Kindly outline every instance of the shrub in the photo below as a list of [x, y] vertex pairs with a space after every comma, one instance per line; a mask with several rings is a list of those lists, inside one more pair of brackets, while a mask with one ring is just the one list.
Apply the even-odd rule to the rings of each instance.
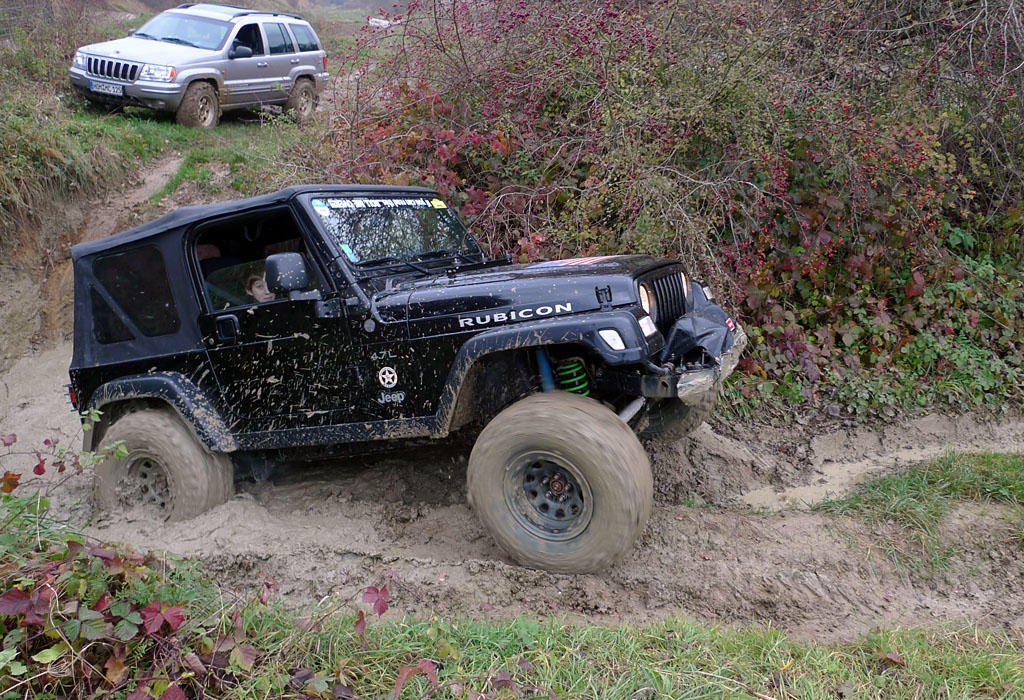
[[[351, 56], [334, 135], [333, 170], [347, 179], [429, 184], [456, 201], [491, 250], [531, 258], [572, 254], [648, 252], [681, 257], [703, 277], [731, 280], [724, 292], [759, 341], [743, 366], [749, 376], [787, 385], [789, 399], [854, 410], [888, 410], [887, 401], [856, 402], [842, 393], [865, 367], [935, 386], [958, 360], [954, 349], [974, 349], [1000, 385], [1019, 385], [1018, 339], [1022, 336], [1022, 143], [1024, 38], [1007, 18], [1013, 3], [954, 6], [915, 2], [806, 3], [621, 1], [555, 3], [545, 0], [427, 0], [410, 2], [387, 30], [365, 28]], [[923, 373], [915, 350], [925, 337], [942, 338], [942, 357]], [[986, 402], [985, 386], [974, 381], [965, 395], [936, 397], [957, 406]]]

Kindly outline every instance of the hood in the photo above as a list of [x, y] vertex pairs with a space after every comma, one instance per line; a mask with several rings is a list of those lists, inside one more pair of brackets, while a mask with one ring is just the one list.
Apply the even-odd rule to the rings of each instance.
[[646, 256], [609, 256], [554, 261], [476, 270], [468, 270], [401, 282], [378, 297], [378, 308], [395, 318], [401, 305], [406, 310], [411, 336], [416, 337], [477, 330], [547, 317], [637, 304], [635, 279], [646, 272], [675, 263], [668, 260]]
[[91, 55], [119, 60], [166, 65], [180, 66], [207, 59], [219, 55], [219, 51], [203, 49], [169, 42], [132, 37], [118, 39], [89, 45], [79, 48], [80, 52]]

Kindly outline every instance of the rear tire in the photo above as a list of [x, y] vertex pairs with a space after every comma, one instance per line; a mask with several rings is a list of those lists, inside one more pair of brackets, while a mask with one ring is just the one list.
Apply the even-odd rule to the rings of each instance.
[[284, 106], [284, 111], [291, 116], [297, 123], [302, 124], [307, 122], [313, 117], [317, 103], [317, 97], [314, 85], [309, 79], [298, 79], [294, 83]]
[[177, 415], [166, 410], [144, 409], [123, 415], [107, 431], [103, 439], [105, 447], [122, 440], [128, 455], [122, 459], [108, 458], [96, 466], [93, 489], [96, 506], [100, 511], [115, 512], [141, 507], [150, 511], [156, 519], [184, 520], [195, 516], [227, 501], [233, 493], [233, 467], [229, 455], [208, 453]]
[[220, 110], [218, 94], [214, 86], [206, 82], [194, 82], [188, 86], [176, 113], [176, 120], [178, 124], [191, 127], [210, 128], [217, 126], [220, 118]]
[[653, 484], [649, 459], [633, 432], [617, 415], [595, 400], [559, 391], [528, 396], [502, 411], [483, 429], [470, 455], [467, 478], [468, 500], [487, 529], [506, 553], [523, 565], [557, 572], [586, 573], [605, 569], [629, 551], [651, 515]]

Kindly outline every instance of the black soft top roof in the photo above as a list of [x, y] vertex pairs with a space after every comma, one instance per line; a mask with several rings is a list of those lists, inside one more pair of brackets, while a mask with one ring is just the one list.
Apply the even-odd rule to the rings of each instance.
[[94, 241], [78, 244], [72, 247], [71, 256], [75, 260], [163, 234], [175, 229], [181, 229], [190, 224], [250, 209], [269, 207], [286, 203], [298, 195], [309, 193], [321, 193], [331, 195], [379, 195], [387, 193], [403, 195], [437, 196], [437, 192], [429, 188], [380, 185], [350, 185], [323, 184], [293, 186], [266, 195], [214, 204], [180, 208], [154, 220], [117, 234]]

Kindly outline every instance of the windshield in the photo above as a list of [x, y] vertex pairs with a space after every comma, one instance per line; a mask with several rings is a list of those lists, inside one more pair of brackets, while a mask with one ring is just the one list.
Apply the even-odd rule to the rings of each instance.
[[351, 262], [363, 266], [447, 257], [483, 259], [481, 250], [466, 228], [450, 209], [440, 199], [410, 198], [315, 198], [310, 204], [323, 221], [328, 231]]
[[138, 30], [134, 36], [144, 38], [173, 42], [210, 50], [218, 49], [223, 43], [231, 26], [227, 23], [212, 19], [171, 12], [165, 12], [155, 17]]

